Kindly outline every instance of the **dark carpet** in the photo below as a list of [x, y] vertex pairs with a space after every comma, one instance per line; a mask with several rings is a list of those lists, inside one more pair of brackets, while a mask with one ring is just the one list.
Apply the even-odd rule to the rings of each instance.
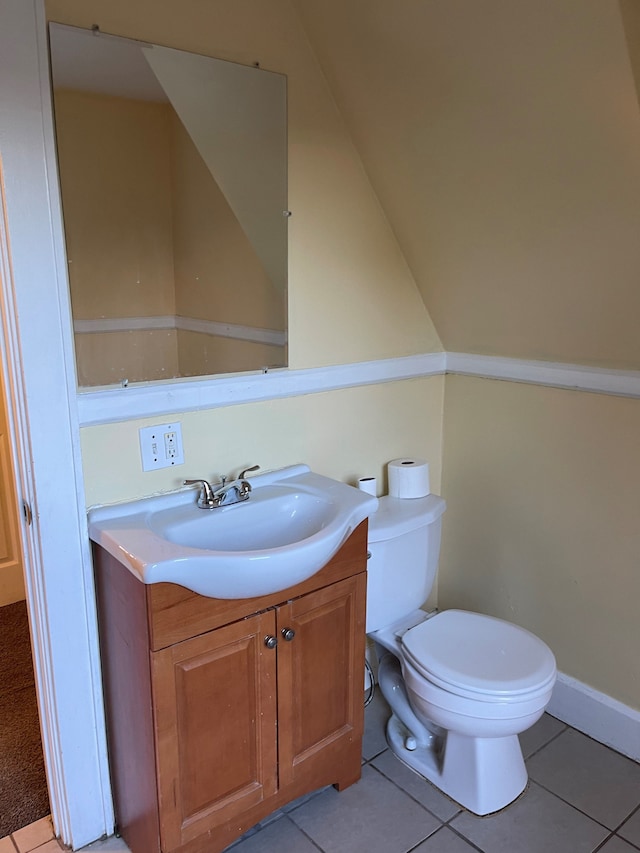
[[0, 607], [0, 839], [49, 814], [50, 808], [45, 775], [32, 662], [26, 605], [23, 601]]

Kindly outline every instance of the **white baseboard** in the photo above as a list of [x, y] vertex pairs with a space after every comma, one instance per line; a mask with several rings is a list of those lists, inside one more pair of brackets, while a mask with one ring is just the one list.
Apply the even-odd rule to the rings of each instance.
[[558, 677], [551, 700], [547, 709], [548, 713], [596, 740], [635, 760], [640, 762], [640, 712], [563, 673], [558, 673]]

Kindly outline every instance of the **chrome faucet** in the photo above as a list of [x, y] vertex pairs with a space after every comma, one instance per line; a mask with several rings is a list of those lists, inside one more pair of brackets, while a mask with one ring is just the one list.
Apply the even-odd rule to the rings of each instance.
[[218, 507], [225, 506], [248, 500], [252, 489], [251, 485], [245, 478], [248, 473], [259, 469], [260, 465], [255, 465], [242, 471], [237, 478], [227, 484], [227, 477], [222, 477], [220, 483], [213, 487], [204, 479], [183, 480], [183, 485], [200, 485], [200, 491], [197, 502], [198, 507], [204, 509], [213, 509]]

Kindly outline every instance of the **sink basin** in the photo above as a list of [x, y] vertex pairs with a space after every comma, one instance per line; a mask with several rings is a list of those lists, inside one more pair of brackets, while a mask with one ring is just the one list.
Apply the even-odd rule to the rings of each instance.
[[296, 465], [250, 478], [252, 491], [248, 501], [208, 510], [196, 507], [197, 490], [189, 489], [122, 504], [95, 508], [89, 511], [89, 530], [91, 538], [122, 563], [144, 583], [173, 582], [205, 596], [225, 599], [248, 598], [280, 591], [308, 579], [327, 563], [357, 526], [377, 509], [378, 499], [345, 484], [314, 473], [306, 465]]

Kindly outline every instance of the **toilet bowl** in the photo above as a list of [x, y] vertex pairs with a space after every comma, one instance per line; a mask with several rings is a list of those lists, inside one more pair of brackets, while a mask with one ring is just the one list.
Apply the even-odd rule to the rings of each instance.
[[[378, 683], [393, 713], [387, 725], [387, 740], [395, 755], [461, 805], [480, 816], [500, 810], [517, 798], [526, 786], [527, 776], [518, 736], [539, 719], [548, 704], [556, 678], [555, 657], [543, 641], [517, 625], [470, 611], [451, 610], [429, 614], [420, 609], [406, 609], [410, 601], [421, 603], [426, 599], [436, 574], [436, 565], [426, 565], [437, 558], [444, 501], [434, 495], [423, 499], [404, 500], [381, 497], [379, 510], [370, 520], [367, 632], [375, 643], [379, 661]], [[396, 595], [386, 582], [391, 576]]]

